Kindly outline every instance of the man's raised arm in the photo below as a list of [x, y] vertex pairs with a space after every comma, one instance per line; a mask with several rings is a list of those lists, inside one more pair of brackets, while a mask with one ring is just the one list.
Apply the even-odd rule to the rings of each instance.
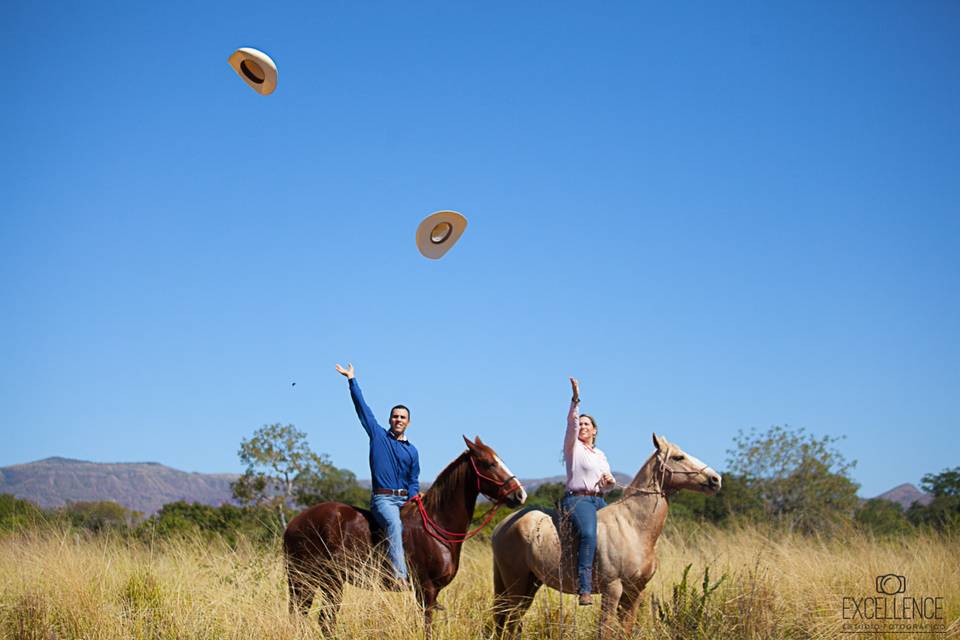
[[342, 375], [347, 377], [352, 399], [359, 419], [364, 429], [370, 438], [374, 435], [373, 428], [381, 429], [370, 409], [365, 402], [358, 384], [355, 378], [354, 368], [352, 364], [348, 364], [348, 368], [344, 369], [341, 365], [336, 364], [336, 370]]

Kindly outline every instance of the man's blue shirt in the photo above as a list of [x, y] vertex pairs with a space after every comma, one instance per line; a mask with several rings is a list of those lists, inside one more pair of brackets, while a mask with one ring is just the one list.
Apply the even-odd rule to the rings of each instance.
[[391, 431], [383, 428], [378, 424], [373, 414], [365, 402], [358, 384], [355, 378], [350, 378], [349, 385], [352, 399], [360, 421], [370, 440], [369, 461], [373, 489], [407, 489], [409, 497], [419, 493], [419, 457], [417, 449], [407, 440], [398, 440]]

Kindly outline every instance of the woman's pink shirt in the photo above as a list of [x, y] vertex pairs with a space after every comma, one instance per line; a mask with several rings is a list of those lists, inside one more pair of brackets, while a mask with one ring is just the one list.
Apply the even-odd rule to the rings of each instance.
[[595, 447], [589, 447], [578, 439], [579, 427], [579, 412], [578, 403], [571, 402], [567, 420], [567, 425], [564, 442], [564, 456], [567, 478], [566, 487], [567, 491], [603, 491], [601, 480], [603, 474], [611, 474], [609, 463], [601, 450]]

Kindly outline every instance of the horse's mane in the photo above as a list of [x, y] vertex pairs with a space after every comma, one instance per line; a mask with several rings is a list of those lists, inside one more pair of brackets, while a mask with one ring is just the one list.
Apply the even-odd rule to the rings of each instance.
[[623, 498], [627, 498], [641, 493], [655, 483], [655, 479], [653, 475], [656, 464], [657, 456], [657, 451], [654, 451], [641, 467], [630, 483], [628, 484], [623, 493]]
[[466, 461], [470, 453], [467, 449], [450, 463], [438, 475], [434, 482], [424, 495], [422, 499], [425, 507], [432, 510], [439, 508], [441, 504], [446, 503], [462, 487], [469, 468]]

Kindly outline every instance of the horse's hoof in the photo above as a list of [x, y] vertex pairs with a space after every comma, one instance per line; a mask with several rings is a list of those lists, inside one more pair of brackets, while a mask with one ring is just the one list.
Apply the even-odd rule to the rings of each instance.
[[580, 606], [591, 606], [593, 603], [591, 594], [587, 593], [583, 593], [579, 595], [578, 604]]

